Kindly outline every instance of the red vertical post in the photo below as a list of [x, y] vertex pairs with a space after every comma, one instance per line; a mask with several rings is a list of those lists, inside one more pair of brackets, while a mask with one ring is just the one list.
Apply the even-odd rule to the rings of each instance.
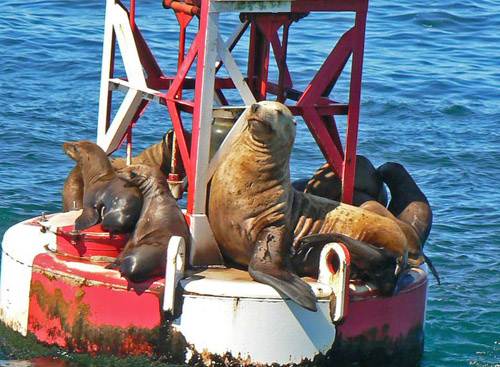
[[354, 187], [354, 181], [356, 161], [356, 150], [359, 118], [363, 60], [365, 35], [367, 7], [368, 3], [367, 1], [364, 9], [356, 11], [355, 22], [355, 34], [353, 38], [352, 68], [350, 85], [349, 106], [347, 126], [344, 163], [343, 170], [342, 201], [346, 203], [352, 203]]
[[[205, 139], [209, 141], [210, 136], [200, 135], [201, 121], [205, 117], [204, 110], [210, 109], [210, 114], [213, 107], [214, 79], [215, 73], [215, 50], [207, 49], [214, 45], [208, 45], [207, 42], [213, 41], [207, 37], [212, 30], [210, 8], [210, 0], [202, 0], [199, 24], [199, 30], [195, 42], [198, 42], [198, 46], [196, 72], [196, 78], [192, 129], [191, 152], [191, 170], [192, 174], [189, 181], [187, 211], [189, 215], [197, 214], [199, 208], [205, 208], [205, 199], [202, 204], [197, 197], [197, 189], [205, 190], [197, 187], [200, 182], [199, 178], [206, 173], [200, 171], [200, 156], [199, 152], [200, 144], [200, 139]], [[212, 83], [211, 87], [206, 83]], [[213, 59], [213, 63], [208, 61]], [[202, 194], [200, 197], [206, 198]], [[205, 132], [210, 134], [209, 130]]]
[[267, 93], [267, 76], [269, 60], [269, 53], [270, 49], [269, 45], [269, 41], [266, 37], [265, 33], [259, 28], [263, 23], [259, 23], [259, 19], [252, 19], [251, 23], [250, 44], [248, 74], [250, 87], [255, 97], [258, 101], [266, 99]]

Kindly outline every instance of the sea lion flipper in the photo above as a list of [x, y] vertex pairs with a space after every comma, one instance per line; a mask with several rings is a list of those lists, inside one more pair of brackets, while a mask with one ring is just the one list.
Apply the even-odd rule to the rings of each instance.
[[156, 245], [142, 245], [133, 249], [129, 254], [124, 257], [122, 262], [118, 267], [122, 276], [134, 282], [140, 282], [153, 277], [163, 274], [165, 267], [166, 258], [165, 249]]
[[91, 207], [84, 207], [82, 214], [76, 219], [75, 224], [75, 230], [84, 230], [98, 223], [100, 218], [98, 211], [95, 208]]
[[311, 288], [307, 283], [303, 281], [291, 270], [291, 266], [285, 262], [280, 249], [282, 247], [281, 240], [281, 236], [272, 233], [267, 229], [259, 234], [248, 268], [250, 274], [253, 279], [257, 281], [271, 286], [279, 292], [284, 294], [301, 306], [312, 311], [317, 311], [316, 302], [316, 298]]
[[432, 273], [436, 279], [439, 286], [440, 284], [441, 286], [440, 278], [438, 273], [432, 262], [428, 256], [424, 254], [423, 255], [424, 259]]
[[[297, 255], [308, 253], [307, 248], [320, 249], [329, 242], [339, 242], [346, 246], [350, 254], [354, 272], [358, 272], [360, 275], [367, 276], [376, 284], [381, 294], [385, 296], [391, 296], [396, 290], [403, 271], [406, 267], [408, 253], [401, 255], [396, 254], [383, 248], [379, 248], [368, 243], [360, 241], [339, 233], [326, 233], [307, 236], [301, 239], [297, 246]], [[300, 262], [300, 259], [295, 259], [295, 262]], [[313, 257], [320, 257], [317, 255]]]
[[285, 271], [279, 275], [275, 274], [271, 275], [258, 269], [249, 268], [249, 272], [253, 279], [264, 284], [270, 285], [278, 291], [284, 294], [301, 306], [311, 311], [317, 311], [316, 302], [316, 298], [312, 291], [311, 287], [307, 283], [303, 281], [296, 275], [290, 272]]

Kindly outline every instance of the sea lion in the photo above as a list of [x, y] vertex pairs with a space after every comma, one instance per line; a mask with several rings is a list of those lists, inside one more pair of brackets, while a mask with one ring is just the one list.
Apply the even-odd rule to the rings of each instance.
[[158, 276], [165, 275], [166, 253], [169, 241], [172, 236], [180, 236], [184, 238], [187, 248], [189, 248], [190, 235], [186, 220], [179, 205], [170, 192], [166, 178], [157, 167], [138, 164], [129, 166], [118, 171], [118, 176], [141, 190], [144, 202], [141, 213], [132, 237], [127, 243], [119, 256], [108, 268], [118, 268], [124, 277], [134, 282], [140, 282]]
[[70, 172], [68, 176], [63, 185], [62, 194], [63, 208], [63, 212], [67, 212], [73, 210], [82, 209], [83, 207], [84, 186], [82, 173], [78, 163]]
[[[162, 141], [155, 144], [145, 149], [135, 157], [132, 158], [132, 164], [144, 164], [159, 167], [162, 172], [167, 176], [171, 171], [171, 166], [173, 139], [174, 131], [170, 130], [163, 135]], [[78, 164], [71, 170], [64, 184], [62, 192], [63, 212], [83, 208], [83, 189], [84, 185], [81, 171]], [[126, 166], [126, 158], [109, 158], [111, 164], [115, 170], [122, 168]], [[178, 159], [177, 173], [182, 177], [186, 176], [182, 160]]]
[[68, 156], [77, 162], [82, 174], [84, 184], [83, 213], [75, 220], [75, 230], [83, 230], [98, 223], [102, 218], [102, 228], [112, 233], [125, 233], [132, 232], [139, 216], [142, 206], [142, 194], [138, 188], [127, 186], [125, 181], [118, 178], [105, 153], [97, 144], [89, 141], [65, 142], [62, 148]]
[[391, 200], [388, 206], [389, 211], [400, 220], [409, 224], [413, 227], [418, 235], [422, 245], [422, 248], [430, 232], [432, 224], [432, 211], [429, 202], [424, 194], [404, 167], [400, 164], [392, 162], [387, 162], [379, 167], [377, 170], [388, 187], [391, 193]]
[[366, 281], [372, 281], [377, 287], [381, 294], [385, 295], [389, 295], [393, 294], [398, 284], [399, 278], [406, 264], [407, 257], [401, 258], [396, 254], [383, 248], [379, 248], [338, 233], [325, 233], [321, 234], [315, 234], [304, 237], [299, 240], [298, 244], [292, 253], [292, 262], [297, 268], [301, 268], [304, 274], [313, 277], [318, 277], [318, 266], [320, 259], [320, 254], [323, 246], [329, 243], [335, 242], [339, 242], [348, 247], [351, 259], [351, 278]]
[[[287, 107], [278, 102], [264, 101], [250, 106], [244, 130], [233, 143], [227, 156], [217, 168], [211, 182], [208, 211], [208, 217], [216, 240], [225, 256], [240, 266], [247, 266], [250, 274], [254, 280], [270, 285], [307, 309], [316, 311], [316, 300], [309, 285], [298, 277], [307, 271], [298, 260], [292, 266], [291, 253], [301, 239], [308, 235], [322, 233], [341, 233], [358, 241], [365, 242], [392, 252], [397, 257], [404, 258], [407, 253], [407, 241], [404, 234], [394, 221], [376, 214], [356, 207], [297, 191], [291, 186], [289, 164], [295, 136], [296, 123]], [[369, 259], [363, 259], [369, 268]]]
[[[374, 200], [380, 202], [383, 206], [387, 205], [387, 193], [379, 173], [368, 158], [362, 155], [356, 155], [356, 164], [353, 199], [351, 205], [359, 206], [363, 203], [369, 200]], [[303, 191], [307, 193], [337, 201], [341, 201], [342, 197], [342, 182], [338, 176], [333, 172], [328, 163], [324, 163], [314, 174], [307, 184]]]
[[[401, 227], [408, 239], [409, 255], [409, 264], [413, 266], [419, 266], [427, 259], [423, 253], [424, 244], [430, 232], [432, 224], [432, 210], [426, 197], [408, 172], [401, 164], [392, 162], [387, 162], [377, 169], [384, 182], [387, 184], [391, 193], [391, 200], [387, 209], [378, 203], [371, 201], [365, 202], [361, 207], [392, 219]], [[427, 260], [434, 274], [435, 271], [431, 263]]]

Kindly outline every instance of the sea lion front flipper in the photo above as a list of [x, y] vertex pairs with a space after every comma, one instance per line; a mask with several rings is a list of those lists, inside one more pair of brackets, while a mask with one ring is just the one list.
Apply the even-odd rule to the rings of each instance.
[[124, 257], [119, 267], [120, 272], [122, 276], [134, 282], [140, 282], [153, 277], [163, 275], [165, 270], [166, 260], [165, 248], [152, 245], [142, 245], [133, 249]]
[[283, 250], [282, 237], [279, 228], [273, 227], [268, 227], [261, 231], [258, 236], [250, 261], [248, 268], [250, 274], [253, 279], [257, 281], [271, 286], [279, 292], [284, 294], [301, 306], [312, 311], [317, 311], [316, 302], [316, 297], [312, 291], [311, 287], [292, 272], [289, 262], [288, 254]]
[[[308, 255], [307, 263], [317, 258], [316, 262], [319, 262], [319, 254], [322, 247], [328, 243], [333, 242], [339, 242], [346, 246], [350, 253], [353, 269], [363, 276], [368, 276], [377, 286], [382, 295], [387, 296], [391, 296], [397, 288], [402, 273], [406, 266], [408, 255], [407, 250], [404, 256], [400, 256], [392, 252], [352, 238], [339, 233], [325, 233], [307, 236], [301, 239], [297, 245], [296, 256]], [[294, 263], [301, 263], [300, 258], [294, 261]], [[308, 251], [311, 247], [314, 251]]]
[[99, 213], [96, 209], [97, 208], [86, 206], [83, 210], [82, 214], [75, 220], [75, 230], [84, 230], [98, 223], [100, 218]]

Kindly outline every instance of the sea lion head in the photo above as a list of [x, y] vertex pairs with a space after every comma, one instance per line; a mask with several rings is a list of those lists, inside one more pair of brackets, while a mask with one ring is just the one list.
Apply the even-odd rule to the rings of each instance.
[[110, 165], [109, 161], [106, 154], [101, 147], [94, 143], [86, 140], [70, 142], [63, 143], [63, 149], [65, 153], [79, 164], [84, 166], [90, 164], [96, 163], [103, 164], [107, 163]]
[[124, 167], [116, 172], [117, 176], [130, 184], [139, 188], [142, 192], [144, 194], [150, 193], [155, 186], [160, 186], [162, 190], [160, 191], [170, 197], [171, 193], [166, 182], [166, 178], [159, 168], [143, 164], [134, 164]]
[[290, 110], [284, 105], [278, 102], [272, 101], [262, 101], [251, 106], [247, 117], [248, 125], [248, 129], [253, 141], [260, 145], [265, 145], [271, 147], [280, 148], [283, 146], [291, 147], [295, 138], [296, 126], [296, 122]]
[[114, 172], [111, 164], [106, 154], [100, 146], [90, 141], [83, 140], [81, 141], [69, 142], [63, 143], [62, 147], [65, 153], [71, 158], [76, 161], [82, 170], [82, 174], [85, 182], [88, 182], [94, 178], [103, 176]]
[[124, 167], [116, 172], [119, 177], [128, 182], [134, 185], [138, 186], [144, 182], [152, 172], [152, 167], [147, 166], [142, 164], [135, 164]]

